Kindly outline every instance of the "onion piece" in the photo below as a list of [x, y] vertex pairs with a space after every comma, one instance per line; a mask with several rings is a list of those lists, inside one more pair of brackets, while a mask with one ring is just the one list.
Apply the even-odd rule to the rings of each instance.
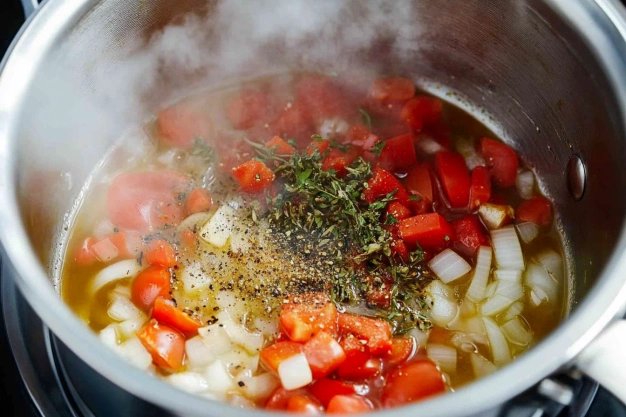
[[510, 222], [513, 216], [513, 211], [511, 207], [507, 205], [501, 205], [489, 203], [482, 203], [478, 209], [478, 213], [481, 219], [487, 228], [491, 230], [498, 229]]
[[480, 378], [484, 377], [496, 371], [497, 367], [492, 363], [482, 356], [475, 353], [471, 355], [471, 362], [475, 377]]
[[541, 302], [546, 301], [550, 301], [554, 302], [556, 300], [558, 292], [558, 283], [548, 272], [545, 268], [530, 261], [524, 274], [524, 283], [535, 295]]
[[281, 362], [278, 367], [278, 373], [282, 386], [287, 390], [292, 390], [306, 386], [313, 381], [311, 370], [308, 363], [308, 362], [304, 353], [299, 353]]
[[280, 381], [272, 373], [263, 373], [256, 376], [245, 375], [239, 379], [244, 383], [242, 390], [247, 396], [255, 401], [265, 401], [274, 391], [280, 385]]
[[465, 275], [471, 270], [471, 266], [460, 256], [451, 249], [445, 249], [429, 261], [428, 265], [429, 267], [441, 281], [445, 284], [452, 282]]
[[457, 350], [468, 353], [476, 353], [478, 350], [473, 340], [469, 334], [460, 332], [458, 332], [451, 335], [450, 342], [455, 346]]
[[241, 395], [232, 393], [231, 392], [227, 399], [228, 404], [236, 408], [248, 409], [252, 409], [256, 408], [255, 403]]
[[481, 311], [482, 315], [487, 316], [492, 316], [500, 313], [506, 310], [514, 301], [500, 294], [496, 294], [483, 303], [481, 307]]
[[430, 359], [438, 365], [444, 372], [449, 373], [456, 373], [457, 365], [457, 352], [455, 348], [448, 346], [440, 344], [428, 344], [426, 347], [427, 355]]
[[152, 357], [137, 337], [133, 337], [122, 344], [118, 346], [116, 350], [121, 357], [139, 369], [146, 370], [152, 365]]
[[500, 281], [496, 290], [496, 296], [499, 295], [509, 299], [512, 302], [519, 300], [523, 297], [524, 293], [521, 283], [502, 281]]
[[267, 336], [273, 336], [279, 332], [279, 324], [277, 320], [270, 320], [258, 317], [254, 319], [253, 326], [259, 331], [263, 334]]
[[198, 212], [200, 213], [195, 213], [189, 216], [180, 222], [175, 230], [179, 233], [185, 230], [194, 230], [195, 228], [199, 228], [210, 220], [213, 214], [209, 212]]
[[557, 283], [561, 283], [563, 280], [563, 264], [561, 255], [555, 251], [551, 249], [546, 249], [536, 256], [536, 258], [540, 265], [542, 265], [547, 271], [554, 279]]
[[182, 372], [170, 375], [165, 379], [172, 385], [181, 390], [194, 394], [202, 392], [208, 390], [208, 384], [206, 378], [201, 374], [194, 372]]
[[511, 320], [517, 316], [522, 314], [522, 313], [524, 309], [524, 302], [522, 301], [516, 301], [516, 302], [512, 304], [506, 312], [499, 318], [502, 322], [506, 322]]
[[133, 319], [126, 320], [118, 324], [118, 329], [124, 338], [130, 338], [134, 336], [136, 332], [140, 330], [147, 321], [147, 317], [143, 314], [141, 317]]
[[544, 291], [539, 288], [536, 288], [530, 291], [530, 298], [531, 302], [535, 307], [540, 305], [541, 304], [545, 301], [549, 301], [549, 299], [547, 295]]
[[421, 330], [417, 328], [413, 328], [415, 329], [411, 330], [410, 335], [414, 340], [415, 342], [416, 350], [427, 345], [427, 342], [430, 334], [430, 330]]
[[491, 234], [496, 261], [498, 266], [503, 269], [524, 269], [524, 260], [519, 240], [516, 232], [514, 226], [508, 226], [501, 229], [491, 230]]
[[517, 175], [516, 180], [516, 186], [519, 194], [523, 199], [527, 200], [532, 198], [535, 184], [535, 178], [533, 172], [529, 170], [520, 170]]
[[114, 320], [119, 321], [124, 321], [134, 319], [146, 319], [145, 314], [132, 303], [130, 299], [126, 298], [120, 296], [113, 299], [107, 311], [108, 316]]
[[517, 230], [522, 241], [528, 244], [534, 240], [538, 236], [539, 232], [539, 227], [537, 224], [530, 222], [524, 222], [516, 225]]
[[230, 390], [235, 389], [235, 384], [233, 379], [230, 374], [229, 374], [225, 365], [221, 360], [216, 360], [207, 367], [204, 373], [204, 375], [208, 383], [208, 391], [218, 394], [224, 394]]
[[135, 276], [142, 270], [142, 266], [134, 259], [130, 259], [126, 260], [120, 261], [101, 270], [95, 276], [91, 285], [91, 290], [92, 294], [96, 292], [109, 283], [117, 280]]
[[476, 303], [481, 302], [485, 297], [485, 293], [489, 278], [489, 273], [491, 268], [492, 256], [492, 249], [488, 246], [480, 246], [478, 249], [475, 270], [469, 287], [466, 294], [467, 298]]
[[454, 298], [454, 294], [451, 288], [447, 286], [438, 280], [434, 280], [427, 286], [425, 290], [427, 294], [426, 302], [430, 307], [429, 311], [430, 317], [433, 323], [441, 327], [446, 327], [454, 320], [458, 313], [458, 304]]
[[[206, 274], [206, 269], [198, 262], [189, 264], [176, 274], [183, 283], [184, 292], [188, 294], [200, 291], [209, 286], [213, 281], [212, 277]], [[203, 260], [207, 263], [212, 263], [213, 259], [216, 259], [216, 256], [211, 254], [205, 256]]]
[[483, 157], [477, 152], [475, 147], [474, 140], [470, 137], [461, 137], [457, 139], [456, 144], [456, 149], [464, 158], [467, 166], [470, 171], [474, 169], [477, 166], [486, 166], [486, 163]]
[[117, 247], [109, 240], [111, 239], [106, 238], [92, 245], [90, 249], [98, 259], [99, 261], [103, 262], [107, 262], [116, 258], [119, 253]]
[[235, 223], [236, 217], [235, 209], [233, 209], [229, 204], [225, 204], [220, 207], [206, 224], [202, 228], [199, 233], [201, 239], [214, 246], [220, 248], [224, 246], [228, 240], [230, 236]]
[[114, 233], [115, 227], [113, 223], [109, 219], [105, 219], [98, 223], [98, 225], [94, 228], [94, 232], [93, 234], [96, 239], [101, 239], [105, 237]]
[[232, 342], [238, 344], [250, 353], [253, 354], [257, 353], [262, 348], [264, 341], [263, 335], [259, 332], [255, 333], [247, 331], [243, 325], [234, 322], [228, 313], [223, 310], [217, 315], [219, 326], [225, 330]]
[[198, 334], [202, 337], [214, 356], [218, 356], [226, 353], [233, 349], [232, 343], [226, 331], [218, 324], [214, 324], [209, 326], [203, 327], [198, 329]]
[[496, 281], [492, 281], [487, 287], [485, 291], [485, 298], [489, 298], [493, 297], [496, 291], [498, 284], [498, 282]]
[[507, 341], [496, 322], [492, 319], [487, 317], [483, 317], [483, 320], [491, 349], [494, 365], [501, 366], [511, 362], [511, 356]]
[[117, 324], [110, 324], [102, 329], [99, 334], [99, 337], [103, 344], [109, 347], [114, 349], [118, 347], [119, 340], [117, 328]]
[[257, 369], [259, 364], [259, 355], [249, 355], [244, 349], [234, 346], [233, 346], [230, 351], [219, 356], [219, 359], [228, 365], [230, 373], [235, 376], [237, 376], [248, 371], [252, 371]]
[[499, 281], [503, 281], [511, 283], [517, 283], [521, 284], [522, 280], [522, 271], [520, 270], [499, 269], [494, 272], [495, 278]]
[[511, 343], [522, 346], [528, 346], [532, 342], [533, 336], [531, 332], [527, 323], [519, 316], [518, 316], [513, 319], [500, 326], [505, 336]]
[[416, 143], [416, 148], [424, 154], [429, 155], [433, 155], [439, 152], [446, 150], [442, 145], [429, 136], [424, 135], [420, 135]]
[[337, 135], [345, 135], [350, 127], [348, 123], [344, 120], [339, 118], [335, 118], [331, 119], [324, 119], [321, 123], [319, 127], [319, 133], [322, 138], [330, 140], [334, 139]]
[[201, 336], [196, 336], [189, 339], [185, 342], [185, 352], [186, 362], [188, 369], [203, 369], [215, 360], [216, 356], [212, 347], [207, 344]]

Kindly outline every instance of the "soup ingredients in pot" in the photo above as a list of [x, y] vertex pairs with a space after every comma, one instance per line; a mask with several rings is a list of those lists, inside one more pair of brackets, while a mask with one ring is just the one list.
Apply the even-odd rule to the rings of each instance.
[[450, 391], [505, 366], [547, 334], [558, 323], [565, 286], [563, 262], [558, 237], [553, 231], [553, 205], [537, 191], [533, 170], [523, 166], [515, 151], [463, 112], [437, 98], [418, 92], [410, 79], [390, 76], [365, 83], [320, 75], [298, 74], [253, 81], [240, 86], [202, 93], [165, 108], [146, 127], [157, 150], [91, 190], [78, 213], [64, 264], [62, 292], [69, 305], [99, 334], [103, 342], [133, 364], [186, 391], [239, 406], [303, 413], [357, 413], [411, 403]]

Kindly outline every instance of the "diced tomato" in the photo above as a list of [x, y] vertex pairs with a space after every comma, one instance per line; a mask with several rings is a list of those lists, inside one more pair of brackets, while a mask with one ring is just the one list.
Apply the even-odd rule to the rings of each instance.
[[333, 170], [336, 172], [336, 176], [340, 178], [348, 174], [347, 168], [355, 161], [358, 156], [356, 149], [352, 147], [345, 153], [340, 150], [335, 148], [330, 149], [327, 155], [322, 162], [322, 170], [326, 171]]
[[400, 239], [395, 239], [390, 245], [392, 256], [403, 261], [405, 263], [409, 261], [409, 251], [404, 241]]
[[274, 173], [262, 162], [254, 160], [250, 160], [237, 167], [232, 169], [232, 175], [239, 184], [241, 189], [246, 192], [253, 193], [259, 193], [271, 186], [275, 177]]
[[468, 206], [470, 194], [470, 187], [471, 183], [465, 160], [460, 154], [451, 152], [439, 152], [435, 157], [435, 166], [438, 174], [451, 206], [459, 208]]
[[387, 216], [391, 216], [399, 221], [410, 217], [411, 212], [409, 208], [403, 204], [397, 201], [392, 201], [387, 205], [386, 212]]
[[177, 257], [176, 250], [166, 241], [162, 239], [153, 239], [148, 245], [147, 249], [144, 252], [144, 259], [148, 265], [157, 265], [167, 267], [174, 267], [177, 263]]
[[178, 309], [173, 301], [162, 297], [159, 297], [155, 300], [152, 312], [152, 318], [157, 320], [158, 322], [172, 327], [187, 335], [191, 335], [197, 333], [198, 328], [203, 327], [203, 322], [197, 317], [190, 315], [179, 309]]
[[155, 364], [161, 368], [171, 372], [176, 372], [182, 367], [185, 350], [185, 338], [182, 333], [177, 330], [157, 322], [157, 320], [152, 319], [141, 329], [137, 332], [137, 336], [143, 345], [151, 355]]
[[185, 230], [181, 232], [181, 241], [185, 246], [189, 248], [194, 246], [196, 242], [196, 235], [193, 231], [189, 229], [185, 229]]
[[417, 161], [412, 134], [406, 134], [386, 140], [380, 156], [380, 164], [382, 168], [393, 172], [406, 170], [413, 166]]
[[194, 139], [198, 138], [207, 141], [211, 138], [213, 131], [213, 124], [207, 110], [198, 107], [189, 103], [178, 103], [158, 112], [157, 119], [157, 130], [160, 137], [169, 144], [174, 146], [186, 148], [190, 146]]
[[406, 177], [404, 178], [403, 182], [406, 189], [411, 195], [415, 195], [429, 203], [433, 201], [433, 192], [432, 181], [430, 173], [430, 169], [427, 164], [421, 164], [409, 170]]
[[415, 196], [409, 201], [413, 216], [414, 215], [426, 214], [432, 211], [432, 203], [425, 199]]
[[205, 212], [210, 210], [213, 206], [213, 201], [210, 195], [205, 189], [199, 187], [192, 190], [187, 198], [185, 205], [187, 214], [190, 215], [196, 213]]
[[295, 148], [278, 136], [275, 136], [266, 143], [266, 147], [274, 150], [275, 155], [293, 155], [295, 152]]
[[386, 361], [388, 365], [394, 367], [403, 364], [413, 353], [415, 349], [415, 340], [411, 337], [395, 337], [392, 341], [391, 353], [387, 356]]
[[384, 407], [387, 408], [398, 406], [422, 400], [428, 397], [445, 392], [445, 386], [442, 374], [435, 365], [435, 364], [429, 361], [417, 361], [401, 366], [390, 372], [387, 378], [386, 384], [382, 392], [382, 402]]
[[517, 209], [516, 216], [519, 221], [525, 221], [532, 222], [540, 226], [544, 226], [545, 227], [550, 225], [552, 221], [552, 206], [549, 200], [541, 196], [534, 196], [529, 200], [523, 201]]
[[236, 97], [231, 100], [228, 104], [226, 111], [227, 116], [235, 129], [244, 130], [249, 129], [256, 125], [266, 121], [268, 114], [268, 110], [270, 107], [270, 99], [266, 93], [256, 90], [244, 90]]
[[506, 188], [515, 185], [519, 161], [516, 152], [511, 148], [505, 144], [496, 140], [484, 137], [480, 141], [480, 150], [482, 155], [485, 159], [490, 170], [491, 176], [496, 185], [502, 188]]
[[108, 217], [117, 227], [127, 230], [135, 230], [141, 233], [149, 233], [160, 229], [167, 225], [175, 225], [182, 220], [184, 212], [178, 198], [179, 194], [184, 192], [190, 182], [189, 178], [173, 171], [167, 170], [162, 171], [131, 173], [120, 174], [114, 179], [108, 191], [106, 205]]
[[352, 334], [348, 334], [340, 339], [340, 344], [346, 356], [345, 360], [339, 367], [339, 373], [343, 368], [344, 372], [349, 372], [364, 365], [371, 357], [371, 353], [367, 344], [367, 340], [358, 338]]
[[284, 108], [277, 118], [269, 124], [271, 134], [289, 138], [296, 138], [297, 144], [306, 144], [315, 130], [312, 121], [311, 115], [306, 108], [300, 103], [294, 102]]
[[371, 132], [364, 126], [360, 124], [350, 126], [346, 134], [346, 141], [354, 146], [356, 146], [366, 151], [370, 151], [379, 140], [379, 137], [375, 135]]
[[216, 147], [219, 158], [216, 167], [218, 171], [224, 174], [231, 174], [233, 169], [253, 158], [256, 154], [254, 147], [249, 143], [234, 136], [222, 134], [216, 144]]
[[314, 380], [328, 375], [346, 360], [346, 355], [341, 346], [332, 336], [325, 332], [318, 332], [315, 336], [305, 343], [303, 350], [312, 372]]
[[290, 397], [287, 401], [286, 411], [295, 413], [312, 415], [319, 414], [323, 414], [323, 408], [317, 401], [313, 399], [308, 396], [300, 395]]
[[74, 259], [76, 263], [83, 266], [87, 266], [93, 264], [98, 260], [95, 255], [91, 251], [91, 246], [97, 242], [97, 239], [93, 237], [87, 237], [75, 251]]
[[425, 126], [435, 124], [441, 119], [442, 111], [442, 104], [441, 100], [427, 96], [416, 96], [407, 102], [404, 106], [401, 113], [402, 118], [408, 126], [417, 131], [420, 131]]
[[303, 344], [290, 341], [279, 341], [263, 349], [260, 353], [260, 359], [262, 364], [269, 370], [273, 372], [277, 372], [280, 363], [293, 356], [302, 352], [303, 348]]
[[412, 98], [415, 94], [415, 85], [413, 81], [407, 78], [397, 77], [389, 77], [391, 78], [376, 79], [372, 85], [370, 95], [373, 100], [380, 102], [406, 101]]
[[396, 191], [393, 197], [396, 201], [406, 205], [409, 200], [408, 194], [402, 185], [395, 176], [381, 168], [375, 168], [371, 177], [367, 183], [367, 188], [363, 191], [363, 195], [366, 202], [371, 204], [378, 199], [386, 196], [390, 193]]
[[372, 355], [377, 356], [389, 354], [391, 347], [391, 329], [389, 323], [383, 320], [350, 314], [340, 314], [338, 321], [340, 331], [342, 335], [352, 334], [358, 338], [363, 339], [367, 341], [367, 345]]
[[296, 93], [297, 99], [310, 114], [314, 120], [318, 120], [331, 117], [349, 118], [355, 111], [346, 98], [347, 96], [340, 86], [336, 85], [333, 79], [328, 77], [312, 75], [302, 77], [296, 87]]
[[267, 401], [264, 407], [269, 410], [283, 410], [283, 411], [287, 409], [289, 399], [295, 396], [308, 396], [308, 391], [305, 389], [287, 390], [282, 387], [278, 387], [274, 392]]
[[118, 249], [118, 257], [124, 259], [137, 257], [143, 248], [142, 240], [140, 234], [136, 232], [117, 232], [108, 236], [109, 241]]
[[394, 278], [388, 271], [380, 271], [373, 273], [367, 273], [362, 280], [362, 284], [365, 285], [365, 297], [368, 305], [385, 309], [389, 307], [392, 299], [391, 292], [393, 288]]
[[156, 265], [152, 265], [142, 271], [136, 276], [131, 285], [131, 299], [136, 306], [146, 311], [148, 311], [158, 297], [170, 298], [170, 270], [166, 267]]
[[430, 213], [411, 217], [401, 221], [398, 225], [398, 232], [401, 238], [406, 242], [410, 244], [418, 244], [423, 248], [429, 249], [440, 248], [446, 246], [449, 240], [453, 237], [451, 228], [447, 221], [438, 213]]
[[373, 406], [371, 402], [364, 397], [357, 395], [337, 395], [331, 399], [327, 408], [327, 414], [355, 414], [368, 412], [373, 410]]
[[306, 154], [310, 156], [314, 154], [317, 151], [322, 155], [329, 149], [330, 145], [330, 141], [326, 140], [312, 140], [306, 149]]
[[350, 395], [356, 393], [354, 384], [338, 380], [322, 378], [313, 383], [309, 388], [312, 395], [325, 407], [327, 407], [331, 399], [336, 395]]
[[477, 216], [473, 215], [468, 215], [460, 219], [454, 221], [450, 223], [453, 232], [454, 242], [461, 246], [464, 252], [470, 255], [475, 253], [479, 246], [489, 246], [490, 243], [483, 225], [480, 222]]
[[482, 166], [477, 166], [472, 170], [471, 177], [470, 200], [470, 205], [469, 207], [470, 211], [474, 211], [482, 204], [488, 202], [491, 197], [491, 180], [487, 168]]
[[376, 375], [381, 372], [382, 366], [382, 361], [378, 358], [370, 358], [363, 364], [359, 366], [355, 367], [342, 367], [340, 366], [337, 372], [338, 376], [343, 379], [356, 381], [360, 380], [364, 380], [372, 377]]
[[280, 316], [280, 322], [283, 330], [291, 340], [298, 342], [306, 342], [313, 336], [322, 331], [326, 332], [334, 336], [337, 330], [337, 311], [335, 305], [322, 293], [310, 293], [308, 294], [298, 295], [292, 296], [289, 302], [283, 304]]

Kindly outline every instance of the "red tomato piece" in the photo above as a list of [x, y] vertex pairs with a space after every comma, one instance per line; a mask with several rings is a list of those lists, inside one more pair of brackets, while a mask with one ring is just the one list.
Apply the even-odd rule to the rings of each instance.
[[176, 250], [166, 241], [162, 239], [153, 239], [148, 245], [148, 246], [144, 253], [144, 258], [148, 265], [157, 265], [167, 267], [173, 267], [178, 263]]
[[352, 334], [348, 334], [340, 339], [340, 344], [346, 355], [345, 361], [341, 364], [339, 368], [342, 368], [346, 371], [350, 371], [363, 365], [371, 358], [371, 354], [367, 344], [367, 340], [363, 339], [361, 340]]
[[341, 346], [332, 336], [325, 332], [318, 332], [315, 336], [305, 343], [303, 350], [312, 372], [314, 380], [328, 375], [346, 360], [346, 355]]
[[399, 367], [390, 372], [387, 378], [386, 384], [382, 392], [382, 403], [385, 408], [390, 408], [422, 400], [431, 396], [442, 393], [446, 390], [442, 374], [438, 369], [431, 361], [420, 361], [410, 363]]
[[404, 106], [401, 113], [401, 117], [408, 126], [417, 131], [420, 131], [425, 126], [435, 124], [441, 119], [442, 111], [442, 104], [441, 100], [427, 96], [416, 96], [407, 102]]
[[386, 102], [401, 101], [405, 101], [411, 99], [415, 94], [415, 85], [413, 81], [407, 78], [397, 77], [389, 77], [391, 78], [376, 79], [372, 85], [370, 93], [371, 98], [376, 101], [386, 103]]
[[433, 192], [432, 181], [430, 173], [430, 169], [427, 164], [422, 164], [409, 170], [403, 181], [407, 191], [411, 194], [419, 197], [429, 203], [433, 201]]
[[270, 100], [266, 93], [256, 90], [244, 90], [239, 95], [230, 101], [226, 109], [226, 113], [228, 118], [235, 129], [244, 130], [249, 129], [265, 121], [270, 107]]
[[142, 271], [136, 276], [131, 285], [131, 299], [136, 306], [146, 311], [148, 311], [158, 297], [170, 298], [170, 270], [166, 267], [156, 265], [152, 265]]
[[540, 226], [546, 227], [550, 225], [552, 221], [552, 206], [549, 200], [541, 196], [534, 196], [529, 200], [523, 201], [517, 209], [516, 216], [518, 220], [532, 222]]
[[292, 296], [289, 302], [283, 304], [280, 316], [280, 322], [283, 330], [292, 341], [301, 342], [305, 342], [318, 333], [323, 331], [335, 336], [337, 329], [337, 319], [338, 313], [334, 304], [322, 293], [310, 293], [308, 294]]
[[287, 404], [286, 411], [295, 413], [313, 415], [319, 414], [323, 414], [323, 408], [316, 400], [304, 395], [297, 395], [291, 397], [287, 400]]
[[177, 308], [174, 302], [159, 296], [155, 301], [151, 317], [161, 323], [172, 327], [187, 335], [192, 335], [197, 333], [198, 328], [203, 327], [203, 322], [197, 317], [188, 314]]
[[232, 136], [222, 134], [216, 144], [216, 149], [219, 156], [217, 167], [220, 172], [224, 174], [231, 174], [233, 169], [253, 158], [257, 154], [254, 148], [250, 143]]
[[480, 205], [489, 201], [491, 197], [491, 181], [489, 173], [486, 167], [478, 166], [472, 170], [471, 177], [470, 200], [470, 205], [469, 207], [470, 211], [476, 210]]
[[397, 337], [392, 340], [392, 345], [391, 352], [386, 358], [386, 363], [390, 366], [394, 367], [402, 364], [408, 360], [413, 353], [415, 349], [415, 340], [411, 337]]
[[333, 170], [336, 172], [336, 176], [340, 178], [345, 176], [349, 173], [346, 168], [350, 166], [358, 156], [356, 149], [352, 147], [345, 153], [340, 150], [335, 148], [330, 149], [330, 150], [322, 162], [322, 170], [326, 171]]
[[382, 168], [391, 171], [404, 171], [416, 164], [417, 160], [412, 134], [405, 134], [386, 140], [380, 156], [380, 163]]
[[90, 265], [94, 263], [98, 260], [95, 255], [91, 251], [91, 247], [97, 242], [97, 238], [91, 237], [86, 238], [76, 250], [74, 255], [74, 259], [77, 264], [84, 266]]
[[187, 214], [190, 215], [196, 213], [205, 212], [210, 210], [213, 206], [213, 201], [209, 193], [204, 189], [200, 187], [194, 189], [190, 192], [185, 204]]
[[484, 137], [480, 141], [480, 151], [486, 162], [490, 170], [491, 176], [496, 185], [502, 188], [506, 188], [515, 185], [517, 173], [519, 163], [517, 154], [514, 150], [505, 144], [496, 140]]
[[194, 246], [196, 242], [196, 235], [192, 230], [188, 229], [185, 229], [181, 234], [181, 240], [184, 245], [189, 248]]
[[132, 258], [138, 256], [143, 248], [143, 245], [141, 237], [137, 232], [117, 232], [108, 236], [109, 241], [118, 249], [118, 257], [123, 258]]
[[390, 193], [396, 191], [393, 196], [396, 201], [406, 205], [409, 200], [408, 194], [397, 178], [387, 171], [381, 168], [375, 168], [371, 177], [367, 183], [367, 188], [363, 191], [363, 195], [366, 202], [371, 204], [380, 198], [387, 196]]
[[474, 254], [480, 245], [490, 246], [490, 243], [485, 230], [476, 215], [468, 215], [460, 219], [454, 221], [449, 224], [453, 232], [454, 242], [461, 246], [464, 252], [465, 252], [469, 255]]
[[331, 399], [336, 395], [350, 395], [356, 393], [354, 384], [338, 380], [322, 378], [314, 382], [309, 388], [312, 395], [325, 407], [327, 407]]
[[269, 124], [271, 133], [280, 136], [290, 138], [296, 138], [299, 144], [306, 143], [315, 131], [312, 120], [311, 115], [306, 108], [300, 103], [294, 102], [284, 108], [277, 118]]
[[320, 120], [324, 118], [336, 117], [347, 118], [353, 114], [355, 106], [350, 106], [345, 93], [331, 78], [322, 76], [310, 75], [301, 78], [296, 87], [296, 93], [297, 99], [310, 114], [314, 120]]
[[355, 414], [368, 412], [373, 410], [373, 406], [371, 402], [364, 397], [356, 395], [337, 395], [331, 399], [327, 408], [327, 414]]
[[361, 124], [353, 125], [348, 129], [346, 135], [346, 141], [349, 143], [366, 151], [370, 151], [379, 140], [379, 137], [374, 134]]
[[263, 349], [260, 353], [260, 357], [261, 363], [270, 371], [277, 372], [279, 364], [287, 359], [300, 353], [303, 351], [303, 344], [290, 341], [279, 341]]
[[283, 387], [278, 387], [274, 392], [267, 401], [264, 407], [269, 410], [287, 410], [288, 402], [291, 397], [298, 396], [307, 396], [308, 394], [307, 390], [303, 389], [289, 390], [284, 389]]
[[182, 220], [184, 212], [178, 198], [179, 194], [183, 193], [190, 183], [189, 178], [173, 171], [167, 170], [162, 171], [131, 173], [120, 174], [114, 179], [108, 191], [106, 205], [108, 217], [114, 225], [122, 229], [138, 231], [143, 234], [157, 231], [167, 225], [176, 225]]
[[386, 214], [392, 216], [399, 221], [410, 217], [411, 212], [409, 208], [403, 204], [397, 201], [393, 201], [388, 204], [386, 210]]
[[377, 356], [385, 355], [389, 353], [391, 348], [391, 328], [388, 322], [378, 319], [350, 314], [340, 314], [338, 321], [340, 331], [342, 335], [352, 334], [358, 338], [367, 341], [367, 345], [372, 355]]
[[401, 221], [398, 225], [398, 232], [401, 238], [406, 242], [410, 244], [418, 244], [423, 248], [430, 249], [443, 247], [447, 245], [449, 240], [453, 237], [451, 228], [447, 221], [438, 213], [430, 213], [411, 217]]
[[185, 338], [182, 333], [175, 329], [159, 323], [153, 319], [137, 332], [137, 336], [143, 345], [151, 355], [155, 364], [161, 368], [171, 372], [176, 372], [182, 367], [185, 350]]
[[390, 245], [391, 252], [393, 257], [401, 260], [406, 263], [409, 261], [409, 251], [404, 241], [400, 239], [395, 239]]
[[189, 103], [178, 103], [158, 112], [157, 119], [157, 130], [160, 137], [166, 142], [171, 145], [185, 148], [190, 146], [195, 138], [199, 138], [206, 141], [211, 138], [213, 131], [213, 124], [207, 110], [202, 109]]
[[330, 141], [326, 140], [314, 140], [307, 146], [306, 153], [309, 156], [313, 155], [317, 150], [322, 156], [329, 148], [330, 146]]
[[364, 380], [372, 377], [376, 375], [381, 372], [382, 366], [382, 361], [378, 358], [370, 358], [363, 364], [359, 366], [350, 368], [348, 367], [339, 367], [337, 373], [340, 378], [348, 380]]
[[435, 157], [435, 166], [438, 174], [451, 206], [459, 208], [468, 206], [470, 194], [470, 188], [471, 182], [464, 158], [459, 154], [451, 152], [439, 152]]
[[266, 147], [274, 150], [275, 155], [293, 155], [295, 152], [295, 148], [278, 136], [274, 136], [271, 140], [266, 143]]
[[254, 160], [250, 160], [235, 168], [233, 168], [232, 173], [233, 178], [239, 183], [241, 190], [251, 193], [259, 193], [271, 186], [275, 177], [274, 173], [262, 162]]

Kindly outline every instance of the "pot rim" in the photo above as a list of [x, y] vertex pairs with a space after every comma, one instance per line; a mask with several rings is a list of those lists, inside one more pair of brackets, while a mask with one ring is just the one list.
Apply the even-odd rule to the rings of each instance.
[[[22, 100], [43, 56], [68, 30], [76, 25], [100, 1], [96, 0], [47, 0], [28, 20], [11, 45], [0, 66], [0, 238], [5, 256], [13, 270], [18, 287], [32, 307], [56, 336], [87, 364], [110, 381], [138, 397], [181, 415], [196, 415], [217, 414], [238, 416], [261, 415], [278, 415], [260, 410], [248, 411], [186, 393], [130, 365], [103, 344], [66, 305], [50, 283], [46, 270], [40, 263], [24, 229], [18, 207], [16, 187], [17, 168], [13, 156], [18, 128], [17, 115]], [[623, 312], [626, 295], [626, 232], [624, 227], [617, 245], [596, 284], [573, 314], [545, 339], [523, 356], [494, 374], [461, 388], [453, 395], [440, 396], [420, 403], [385, 411], [388, 415], [401, 417], [417, 414], [433, 416], [466, 415], [478, 413], [502, 403], [533, 385], [569, 362], [586, 346], [617, 316]], [[626, 63], [619, 58], [626, 55], [626, 27], [614, 14], [616, 5], [610, 0], [597, 0], [593, 2], [570, 2], [566, 0], [545, 0], [546, 4], [574, 28], [584, 27], [586, 31], [576, 30], [595, 54], [609, 78], [622, 114], [626, 114]], [[622, 131], [626, 133], [626, 118], [621, 118]], [[25, 275], [16, 271], [31, 271]]]

